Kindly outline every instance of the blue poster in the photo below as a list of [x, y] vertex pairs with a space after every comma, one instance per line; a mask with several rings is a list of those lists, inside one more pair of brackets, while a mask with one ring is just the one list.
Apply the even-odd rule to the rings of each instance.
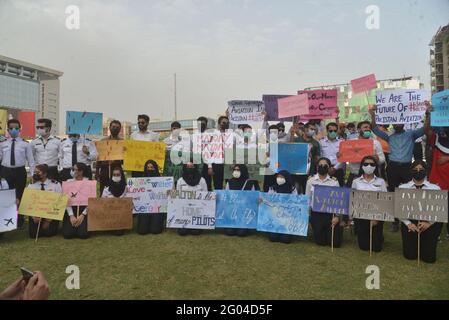
[[216, 212], [216, 228], [231, 228], [252, 229], [256, 229], [257, 225], [257, 219], [259, 195], [259, 191], [246, 191], [220, 190], [216, 190], [217, 197]]
[[272, 144], [270, 146], [270, 168], [275, 172], [279, 172], [283, 170], [287, 170], [291, 174], [308, 174], [309, 144], [305, 143], [288, 143], [286, 144], [277, 144], [277, 146]]
[[103, 136], [103, 131], [102, 127], [103, 125], [103, 113], [84, 112], [66, 111], [66, 133], [69, 134], [92, 135]]
[[432, 107], [433, 111], [448, 111], [449, 109], [449, 89], [447, 90], [441, 91], [432, 95]]
[[262, 200], [259, 206], [257, 230], [266, 232], [286, 234], [303, 236], [307, 236], [309, 220], [309, 198], [304, 195], [281, 194], [273, 193], [261, 193], [260, 196]]
[[328, 213], [348, 215], [351, 188], [316, 185], [314, 187], [312, 205], [312, 210], [316, 212]]

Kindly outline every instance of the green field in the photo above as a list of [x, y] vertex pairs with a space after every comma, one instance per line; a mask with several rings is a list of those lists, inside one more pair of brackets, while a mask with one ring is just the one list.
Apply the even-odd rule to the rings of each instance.
[[[246, 238], [228, 237], [214, 230], [199, 236], [180, 237], [172, 229], [159, 235], [141, 236], [132, 231], [120, 237], [104, 233], [97, 233], [87, 240], [64, 240], [60, 234], [54, 238], [41, 238], [36, 245], [27, 235], [27, 230], [16, 231], [6, 234], [0, 242], [0, 289], [20, 276], [19, 266], [44, 271], [52, 291], [51, 299], [449, 299], [449, 241], [443, 240], [438, 247], [438, 261], [432, 265], [422, 264], [419, 268], [416, 261], [407, 261], [402, 257], [400, 233], [391, 233], [387, 224], [384, 230], [385, 240], [384, 251], [369, 258], [369, 254], [358, 249], [355, 237], [346, 229], [343, 247], [331, 252], [330, 248], [316, 246], [309, 237], [300, 239], [289, 245], [269, 242], [264, 234], [255, 234]], [[73, 264], [79, 266], [81, 275], [80, 290], [66, 290], [66, 267]], [[368, 290], [365, 286], [366, 277], [365, 270], [368, 265], [377, 265], [380, 269], [380, 290]]]

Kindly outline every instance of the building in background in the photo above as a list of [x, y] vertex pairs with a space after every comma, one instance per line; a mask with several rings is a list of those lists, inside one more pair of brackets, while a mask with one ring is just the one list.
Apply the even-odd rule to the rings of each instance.
[[35, 112], [35, 119], [47, 118], [53, 121], [53, 134], [58, 134], [60, 129], [59, 118], [59, 99], [60, 83], [59, 78], [64, 74], [62, 72], [0, 55], [0, 108], [8, 110], [8, 118], [16, 117], [20, 111], [31, 111]]
[[449, 88], [449, 24], [439, 28], [437, 32], [432, 39], [429, 45], [430, 47], [430, 55], [431, 77], [431, 86], [432, 94]]

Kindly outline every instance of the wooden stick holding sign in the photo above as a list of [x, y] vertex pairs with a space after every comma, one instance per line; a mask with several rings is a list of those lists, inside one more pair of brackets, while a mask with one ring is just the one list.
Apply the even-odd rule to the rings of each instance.
[[369, 255], [370, 253], [370, 259], [372, 255], [372, 236], [373, 222], [374, 221], [370, 220], [370, 251]]
[[[334, 231], [335, 227], [333, 223], [332, 223], [331, 234], [331, 252], [335, 251], [334, 250]], [[332, 216], [332, 220], [333, 222], [333, 220], [335, 216], [335, 214], [333, 214]]]
[[35, 243], [37, 243], [38, 239], [38, 237], [40, 229], [42, 218], [40, 218], [38, 226], [36, 235], [35, 239]]

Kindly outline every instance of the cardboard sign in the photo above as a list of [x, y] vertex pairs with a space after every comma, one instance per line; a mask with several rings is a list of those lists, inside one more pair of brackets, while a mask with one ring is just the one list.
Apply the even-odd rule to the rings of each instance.
[[[278, 99], [287, 98], [285, 97], [289, 97], [292, 95], [263, 95], [262, 98], [263, 101], [265, 106], [266, 116], [266, 120], [269, 121], [278, 121], [280, 120], [278, 114]], [[285, 119], [281, 119], [284, 121], [293, 121], [290, 117]]]
[[203, 229], [215, 229], [215, 224], [216, 193], [211, 192], [179, 191], [173, 191], [169, 194], [167, 218], [167, 228]]
[[101, 141], [96, 141], [95, 143], [98, 155], [97, 161], [106, 161], [123, 160], [124, 158], [125, 140], [103, 140]]
[[279, 172], [283, 170], [287, 170], [291, 174], [308, 174], [309, 162], [308, 164], [310, 146], [306, 143], [288, 143], [286, 144], [278, 144], [276, 149], [275, 145], [270, 145], [270, 169], [275, 172]]
[[0, 135], [5, 135], [7, 130], [7, 110], [0, 109]]
[[401, 89], [397, 90], [386, 90], [377, 92], [376, 97], [376, 104], [377, 108], [375, 118], [377, 124], [402, 124], [415, 123], [424, 121], [426, 109], [424, 102], [429, 99], [429, 94], [427, 90], [411, 89]]
[[60, 193], [45, 191], [37, 190], [26, 188], [20, 203], [19, 210], [19, 214], [27, 216], [36, 217], [47, 219], [62, 221], [64, 216], [64, 213], [67, 207], [68, 199], [67, 195]]
[[228, 101], [228, 107], [229, 117], [230, 123], [235, 124], [248, 124], [259, 123], [264, 121], [264, 115], [262, 114], [265, 110], [264, 102], [262, 101], [238, 100]]
[[447, 110], [443, 111], [432, 111], [431, 114], [431, 126], [434, 127], [449, 127], [449, 107], [447, 107]]
[[131, 230], [133, 227], [132, 202], [132, 198], [89, 198], [88, 205], [88, 213], [87, 217], [88, 221], [88, 231], [102, 231], [125, 230]]
[[127, 181], [126, 197], [129, 197], [133, 199], [133, 214], [150, 213], [156, 213], [167, 212], [167, 208], [168, 198], [167, 191], [172, 190], [174, 185], [173, 177], [153, 177], [147, 178], [129, 178]]
[[278, 110], [279, 118], [285, 118], [309, 113], [309, 102], [307, 94], [298, 94], [300, 95], [284, 98], [278, 100]]
[[17, 215], [16, 194], [14, 189], [10, 190], [0, 190], [0, 233], [10, 231], [17, 229]]
[[314, 119], [335, 119], [338, 115], [337, 99], [338, 95], [336, 89], [332, 89], [330, 90], [302, 90], [298, 91], [298, 94], [306, 93], [308, 95], [309, 105], [309, 114], [300, 114], [300, 119], [303, 121]]
[[158, 165], [161, 174], [163, 172], [165, 160], [165, 151], [166, 147], [165, 143], [159, 142], [136, 141], [134, 140], [125, 140], [124, 167], [124, 171], [132, 171], [143, 172], [145, 163], [149, 160], [154, 160]]
[[349, 215], [349, 205], [351, 189], [343, 187], [334, 187], [330, 186], [316, 185], [313, 192], [312, 210], [316, 212], [327, 213], [342, 215]]
[[231, 228], [252, 229], [256, 229], [257, 225], [257, 219], [259, 195], [259, 191], [221, 190], [216, 190], [217, 197], [216, 212], [216, 228]]
[[260, 193], [260, 198], [263, 200], [259, 206], [257, 229], [259, 231], [292, 235], [307, 236], [307, 233], [309, 221], [309, 198], [304, 195], [281, 194], [275, 193]]
[[77, 181], [64, 181], [62, 184], [62, 192], [68, 196], [68, 206], [88, 206], [88, 198], [96, 198], [96, 181], [88, 180], [83, 180]]
[[344, 162], [359, 163], [366, 156], [370, 155], [374, 155], [374, 143], [372, 139], [355, 139], [349, 140], [341, 141], [339, 148], [339, 153], [340, 157], [338, 158], [338, 162]]
[[372, 89], [376, 89], [377, 87], [377, 83], [376, 78], [374, 74], [372, 74], [352, 80], [351, 81], [352, 93], [355, 94], [369, 91]]
[[395, 217], [399, 219], [419, 220], [420, 221], [438, 222], [447, 223], [448, 221], [448, 193], [446, 190], [402, 189], [399, 188], [395, 190]]
[[36, 125], [35, 112], [28, 112], [22, 111], [20, 112], [19, 113], [19, 120], [21, 124], [21, 137], [25, 139], [34, 139], [36, 135], [36, 131], [35, 127]]
[[103, 135], [103, 131], [102, 127], [103, 121], [103, 113], [84, 112], [68, 111], [66, 113], [66, 134], [95, 135], [99, 136]]
[[390, 192], [361, 191], [360, 191], [353, 190], [351, 193], [350, 204], [349, 210], [351, 218], [368, 220], [385, 221], [394, 221], [394, 193]]

